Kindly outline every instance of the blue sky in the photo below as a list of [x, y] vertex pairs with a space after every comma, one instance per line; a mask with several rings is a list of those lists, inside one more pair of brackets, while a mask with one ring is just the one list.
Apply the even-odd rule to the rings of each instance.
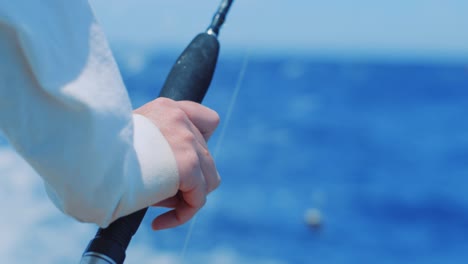
[[[404, 57], [445, 58], [468, 60], [468, 0], [403, 0], [383, 1], [361, 0], [335, 0], [331, 1], [301, 0], [290, 1], [280, 0], [236, 0], [221, 36], [225, 50], [250, 50], [275, 54], [281, 53], [320, 54], [351, 56]], [[110, 42], [157, 48], [182, 47], [197, 33], [206, 27], [220, 1], [214, 0], [185, 1], [181, 0], [91, 0], [97, 15], [109, 37]]]

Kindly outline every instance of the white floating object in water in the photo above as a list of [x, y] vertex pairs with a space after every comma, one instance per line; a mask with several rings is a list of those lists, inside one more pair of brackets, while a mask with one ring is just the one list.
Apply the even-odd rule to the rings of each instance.
[[321, 212], [317, 209], [313, 208], [306, 210], [305, 216], [304, 218], [307, 225], [315, 229], [317, 229], [321, 228], [322, 224], [322, 216]]

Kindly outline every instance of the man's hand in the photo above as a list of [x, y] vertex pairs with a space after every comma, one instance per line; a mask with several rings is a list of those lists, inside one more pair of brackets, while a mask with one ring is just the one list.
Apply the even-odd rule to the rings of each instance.
[[205, 204], [207, 195], [219, 186], [220, 182], [220, 178], [215, 166], [214, 161], [209, 152], [206, 143], [216, 128], [219, 122], [219, 115], [214, 111], [197, 103], [186, 101], [175, 101], [165, 98], [159, 98], [135, 110], [134, 112], [144, 116], [152, 121], [160, 130], [169, 143], [175, 156], [177, 164], [180, 179], [179, 186], [177, 195], [160, 202], [155, 205], [174, 209], [159, 216], [152, 221], [152, 228], [155, 230], [170, 228], [183, 224], [193, 217], [198, 210]]

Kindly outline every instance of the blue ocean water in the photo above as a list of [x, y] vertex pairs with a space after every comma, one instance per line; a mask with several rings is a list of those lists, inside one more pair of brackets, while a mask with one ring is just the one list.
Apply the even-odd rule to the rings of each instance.
[[[468, 256], [468, 124], [468, 64], [390, 63], [344, 61], [294, 57], [274, 58], [250, 56], [224, 139], [221, 143], [219, 130], [210, 141], [211, 149], [220, 148], [215, 160], [224, 182], [197, 219], [188, 248], [188, 255], [218, 247], [231, 248], [253, 259], [270, 259], [286, 263], [466, 263]], [[155, 53], [148, 57], [144, 66], [136, 72], [127, 67], [124, 56], [117, 56], [134, 105], [138, 106], [156, 96], [170, 67], [177, 55]], [[218, 111], [223, 122], [244, 62], [243, 56], [221, 56], [214, 80], [204, 103]], [[166, 250], [180, 251], [188, 231], [188, 225], [154, 234], [154, 247]], [[322, 227], [316, 230], [305, 224], [304, 213], [311, 208], [321, 211]], [[145, 221], [149, 221], [158, 211], [152, 211]]]

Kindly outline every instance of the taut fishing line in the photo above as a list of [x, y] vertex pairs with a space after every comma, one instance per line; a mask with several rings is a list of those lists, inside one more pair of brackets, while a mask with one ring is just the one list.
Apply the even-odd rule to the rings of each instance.
[[[245, 75], [248, 66], [248, 62], [250, 58], [250, 51], [248, 51], [244, 57], [241, 69], [238, 77], [236, 83], [234, 91], [231, 96], [231, 98], [227, 112], [225, 116], [225, 120], [223, 123], [218, 140], [216, 143], [213, 153], [213, 158], [216, 160], [219, 155], [221, 148], [222, 143], [223, 143], [228, 126], [229, 125], [234, 108], [237, 102], [238, 97]], [[185, 258], [187, 253], [188, 245], [190, 242], [195, 225], [197, 221], [198, 215], [195, 215], [192, 219], [189, 226], [181, 254], [181, 264], [185, 263]]]
[[[188, 100], [201, 103], [210, 85], [216, 66], [219, 53], [220, 44], [217, 38], [221, 27], [225, 20], [228, 12], [233, 0], [223, 0], [214, 16], [210, 25], [206, 31], [197, 35], [186, 48], [179, 57], [169, 73], [167, 78], [160, 92], [159, 97], [165, 97], [174, 100]], [[112, 223], [106, 228], [99, 228], [95, 236], [91, 241], [83, 254], [80, 264], [122, 264], [126, 256], [126, 250], [133, 236], [136, 232], [146, 213], [147, 207], [136, 212], [118, 219]], [[193, 225], [189, 230], [188, 238], [186, 240], [184, 248], [186, 248], [193, 229]], [[231, 103], [233, 109], [235, 101]], [[228, 112], [232, 112], [231, 108]]]

